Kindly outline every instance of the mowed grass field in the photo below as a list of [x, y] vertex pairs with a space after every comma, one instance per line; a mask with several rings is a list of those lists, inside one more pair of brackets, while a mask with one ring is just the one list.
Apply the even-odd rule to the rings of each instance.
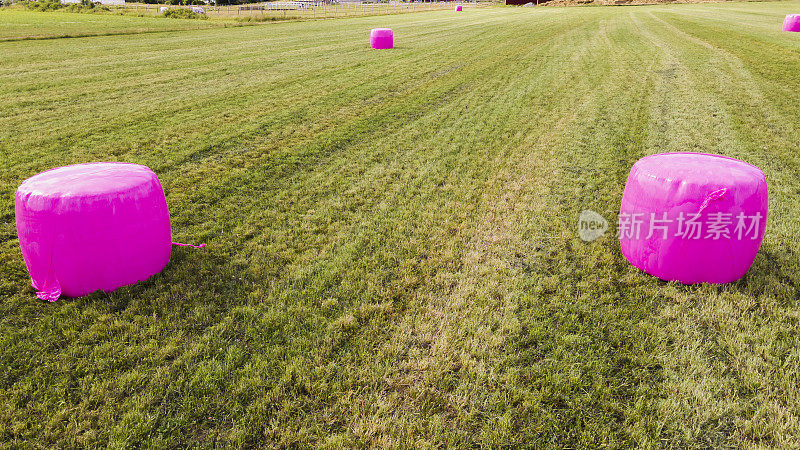
[[[204, 30], [0, 43], [0, 424], [0, 440], [10, 447], [210, 447], [216, 445], [282, 447], [640, 447], [787, 448], [800, 446], [800, 240], [800, 35], [779, 31], [784, 13], [800, 11], [800, 1], [633, 7], [553, 8], [494, 8]], [[176, 242], [207, 243], [205, 250], [175, 248], [168, 268], [150, 280], [114, 291], [50, 304], [36, 300], [21, 256], [14, 223], [13, 195], [23, 179], [57, 165], [103, 160], [143, 163], [157, 172], [166, 190]], [[763, 246], [750, 272], [740, 282], [719, 286], [666, 283], [635, 270], [623, 258], [613, 234], [587, 244], [577, 237], [578, 213], [591, 208], [614, 222], [629, 168], [641, 156], [666, 151], [705, 151], [739, 158], [763, 168], [769, 182], [771, 213]], [[395, 50], [370, 51], [368, 30], [385, 25], [395, 30]]]
[[45, 13], [20, 9], [0, 8], [0, 41], [28, 39], [44, 39], [51, 38], [142, 33], [147, 32], [198, 29], [204, 29], [225, 26], [226, 22], [214, 20], [186, 20], [170, 19], [162, 17], [141, 17], [105, 14], [94, 14], [59, 12], [49, 12]]

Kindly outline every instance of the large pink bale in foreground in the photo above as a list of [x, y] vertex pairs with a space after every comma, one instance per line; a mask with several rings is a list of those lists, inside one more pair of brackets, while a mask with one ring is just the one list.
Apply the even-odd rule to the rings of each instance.
[[462, 7], [461, 5], [457, 5], [456, 7], [455, 5], [455, 10], [456, 12], [460, 12], [462, 11]]
[[800, 32], [800, 14], [789, 14], [791, 15], [786, 15], [783, 24], [783, 31]]
[[376, 28], [371, 30], [370, 39], [371, 47], [374, 49], [389, 49], [393, 48], [393, 30], [386, 28]]
[[732, 158], [696, 153], [669, 153], [649, 156], [639, 160], [632, 168], [624, 191], [618, 225], [618, 232], [623, 255], [636, 267], [661, 279], [678, 281], [686, 284], [701, 283], [727, 283], [740, 279], [750, 268], [760, 247], [764, 234], [768, 212], [768, 191], [764, 173], [757, 167]]
[[15, 201], [16, 225], [23, 257], [38, 297], [43, 300], [56, 301], [60, 296], [79, 297], [99, 290], [108, 291], [146, 279], [162, 270], [170, 260], [171, 242], [171, 228], [168, 210], [163, 189], [156, 175], [146, 166], [122, 163], [91, 163], [61, 167], [43, 172], [24, 181], [17, 191]]

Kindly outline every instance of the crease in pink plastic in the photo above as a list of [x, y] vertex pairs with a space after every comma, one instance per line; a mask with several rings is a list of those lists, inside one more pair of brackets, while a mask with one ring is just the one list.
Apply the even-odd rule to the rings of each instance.
[[[762, 243], [768, 216], [768, 190], [765, 175], [759, 168], [739, 160], [716, 155], [689, 152], [658, 154], [645, 157], [636, 162], [630, 171], [622, 198], [618, 231], [622, 253], [631, 264], [643, 271], [664, 280], [692, 284], [705, 282], [718, 284], [733, 282], [744, 276], [751, 266]], [[642, 223], [639, 235], [631, 225], [631, 218], [638, 218]]]
[[721, 198], [727, 193], [727, 188], [723, 188], [710, 193], [703, 202], [700, 206], [698, 210], [698, 214], [702, 214], [708, 207], [712, 202]]
[[61, 296], [80, 297], [98, 290], [109, 291], [144, 280], [161, 271], [169, 263], [171, 248], [171, 228], [168, 209], [162, 187], [156, 175], [147, 167], [135, 164], [119, 163], [90, 163], [61, 167], [43, 172], [24, 181], [17, 190], [15, 198], [16, 224], [22, 255], [39, 299], [55, 302]]

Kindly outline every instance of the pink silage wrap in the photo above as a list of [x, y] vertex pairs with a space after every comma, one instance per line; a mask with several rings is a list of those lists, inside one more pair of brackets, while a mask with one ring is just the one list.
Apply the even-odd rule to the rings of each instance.
[[376, 49], [389, 49], [393, 48], [393, 30], [386, 28], [376, 28], [371, 30], [370, 36], [370, 40], [371, 48]]
[[462, 7], [461, 5], [457, 5], [456, 7], [455, 5], [455, 10], [456, 12], [460, 12], [462, 11]]
[[785, 16], [782, 29], [783, 31], [796, 32], [800, 32], [800, 14], [790, 14]]
[[168, 210], [163, 189], [156, 175], [146, 166], [123, 163], [89, 163], [62, 167], [43, 172], [24, 181], [17, 191], [15, 201], [16, 225], [23, 257], [38, 297], [53, 302], [61, 296], [78, 297], [100, 290], [109, 291], [146, 279], [162, 270], [170, 260], [171, 244], [171, 228]]
[[[623, 195], [618, 230], [622, 252], [629, 262], [645, 272], [665, 280], [673, 280], [688, 284], [704, 282], [713, 283], [727, 283], [740, 279], [750, 268], [762, 242], [768, 214], [768, 192], [765, 176], [759, 168], [733, 158], [695, 153], [671, 153], [653, 155], [640, 159], [631, 169]], [[643, 223], [639, 235], [635, 235], [634, 218], [642, 219]], [[701, 224], [693, 227], [692, 222]]]

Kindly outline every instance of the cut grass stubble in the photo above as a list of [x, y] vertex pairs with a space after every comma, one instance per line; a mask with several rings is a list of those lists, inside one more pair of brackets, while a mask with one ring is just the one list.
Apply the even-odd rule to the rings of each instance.
[[[81, 39], [0, 43], [6, 57], [0, 64], [0, 256], [2, 311], [0, 326], [0, 436], [6, 442], [50, 446], [131, 445], [410, 446], [524, 445], [534, 447], [663, 446], [794, 446], [798, 435], [797, 240], [793, 225], [797, 220], [797, 94], [798, 40], [772, 30], [772, 22], [795, 3], [656, 6], [631, 8], [493, 9], [252, 27]], [[52, 166], [96, 160], [120, 160], [145, 164], [157, 171], [167, 192], [176, 240], [209, 242], [204, 252], [175, 249], [168, 269], [145, 283], [48, 306], [33, 300], [13, 225], [13, 191], [24, 178]], [[770, 184], [772, 212], [762, 252], [745, 280], [725, 286], [681, 286], [652, 279], [626, 264], [612, 235], [587, 245], [576, 237], [575, 221], [583, 208], [614, 218], [630, 165], [645, 154], [683, 150], [708, 151], [744, 159], [763, 168]], [[400, 38], [392, 52], [370, 52], [366, 35], [375, 26], [391, 26]]]

